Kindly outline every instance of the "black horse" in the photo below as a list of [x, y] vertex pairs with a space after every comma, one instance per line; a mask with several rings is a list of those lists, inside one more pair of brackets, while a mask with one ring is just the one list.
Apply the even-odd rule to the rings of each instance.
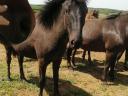
[[[3, 19], [1, 23], [5, 25], [0, 25], [0, 33], [3, 37], [4, 36], [10, 40], [10, 42], [14, 43], [16, 44], [21, 42], [27, 38], [28, 36], [32, 31], [35, 25], [35, 19], [33, 11], [31, 7], [28, 2], [28, 0], [0, 0], [0, 4], [2, 7], [2, 5], [8, 8], [5, 10], [7, 11], [0, 13], [1, 17], [2, 15], [5, 19], [4, 21]], [[2, 37], [1, 39], [0, 37], [0, 42], [3, 43], [4, 47], [5, 47], [6, 51], [6, 60], [8, 68], [8, 79], [11, 80], [10, 75], [10, 68], [11, 58], [11, 54], [14, 53], [11, 47], [10, 47], [6, 44], [5, 43], [4, 45]], [[22, 67], [23, 57], [20, 55], [18, 55], [19, 66]], [[25, 79], [24, 75], [23, 70], [21, 70], [23, 68], [20, 68], [20, 75], [20, 79]], [[5, 21], [6, 19], [6, 23]]]
[[[36, 20], [36, 24], [34, 30], [28, 38], [23, 42], [17, 45], [13, 44], [12, 46], [15, 52], [20, 55], [32, 58], [37, 58], [39, 62], [39, 66], [40, 84], [40, 96], [42, 96], [43, 89], [45, 85], [45, 76], [47, 67], [50, 62], [54, 63], [53, 64], [53, 69], [54, 89], [54, 96], [59, 96], [58, 83], [59, 72], [59, 68], [63, 54], [65, 51], [67, 43], [69, 40], [69, 45], [71, 48], [76, 46], [78, 41], [79, 41], [81, 35], [82, 29], [84, 22], [85, 15], [87, 11], [87, 8], [85, 0], [52, 0], [48, 2], [47, 3], [44, 7], [41, 12], [37, 17]], [[7, 45], [11, 43], [3, 36], [0, 37], [3, 38], [5, 42], [3, 42]]]

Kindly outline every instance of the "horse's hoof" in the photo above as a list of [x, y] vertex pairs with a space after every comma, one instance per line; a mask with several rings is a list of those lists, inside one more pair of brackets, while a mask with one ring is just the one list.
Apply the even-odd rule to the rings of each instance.
[[62, 96], [59, 94], [55, 94], [52, 96]]
[[12, 81], [12, 79], [11, 78], [7, 78], [8, 81]]
[[74, 70], [75, 69], [71, 66], [68, 66], [69, 71], [70, 70]]
[[110, 85], [114, 85], [116, 84], [112, 81], [108, 81], [107, 84]]
[[100, 84], [104, 85], [108, 85], [107, 81], [104, 81]]
[[86, 61], [84, 60], [82, 60], [82, 63], [86, 64]]
[[20, 78], [21, 81], [25, 81], [28, 82], [28, 80], [24, 77]]
[[94, 65], [93, 62], [89, 62], [86, 64], [90, 66]]

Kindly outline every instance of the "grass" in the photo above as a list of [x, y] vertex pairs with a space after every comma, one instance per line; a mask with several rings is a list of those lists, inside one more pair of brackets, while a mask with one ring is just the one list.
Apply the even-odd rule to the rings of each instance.
[[[76, 57], [76, 61], [78, 66], [75, 71], [67, 69], [66, 60], [63, 59], [60, 69], [60, 74], [59, 89], [62, 96], [128, 96], [128, 72], [122, 71], [122, 63], [124, 59], [124, 55], [121, 59], [118, 66], [117, 79], [115, 82], [115, 85], [103, 85], [101, 80], [101, 76], [103, 68], [105, 56], [105, 54], [103, 53], [92, 52], [92, 54], [93, 62], [95, 66], [86, 66], [82, 63], [80, 63], [81, 59], [81, 51], [80, 49]], [[17, 59], [15, 58], [12, 59], [11, 70], [11, 76], [13, 80], [12, 81], [8, 81], [7, 78], [7, 68], [5, 60], [5, 51], [3, 47], [3, 46], [0, 45], [0, 58], [0, 84], [0, 96], [38, 96], [39, 89], [38, 82], [38, 65], [37, 61], [28, 61], [30, 60], [26, 58], [24, 64], [25, 76], [26, 74], [27, 80], [30, 82], [20, 81], [19, 76], [19, 69]], [[52, 69], [51, 63], [48, 67], [47, 72], [47, 82], [46, 87], [44, 92], [44, 96], [52, 96], [53, 92]]]

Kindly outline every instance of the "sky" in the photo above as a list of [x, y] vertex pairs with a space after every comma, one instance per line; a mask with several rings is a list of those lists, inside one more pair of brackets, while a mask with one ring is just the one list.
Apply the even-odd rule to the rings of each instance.
[[[87, 3], [88, 7], [99, 8], [106, 8], [113, 9], [124, 10], [128, 11], [128, 0], [88, 0], [88, 5]], [[31, 3], [29, 4], [46, 4], [44, 3], [48, 0], [27, 0]]]

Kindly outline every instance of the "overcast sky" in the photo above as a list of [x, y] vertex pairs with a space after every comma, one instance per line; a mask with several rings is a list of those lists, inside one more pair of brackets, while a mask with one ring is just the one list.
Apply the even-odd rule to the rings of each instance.
[[[99, 8], [108, 8], [113, 9], [124, 10], [128, 11], [128, 0], [88, 0], [88, 7]], [[43, 4], [48, 0], [29, 0], [31, 4]]]

